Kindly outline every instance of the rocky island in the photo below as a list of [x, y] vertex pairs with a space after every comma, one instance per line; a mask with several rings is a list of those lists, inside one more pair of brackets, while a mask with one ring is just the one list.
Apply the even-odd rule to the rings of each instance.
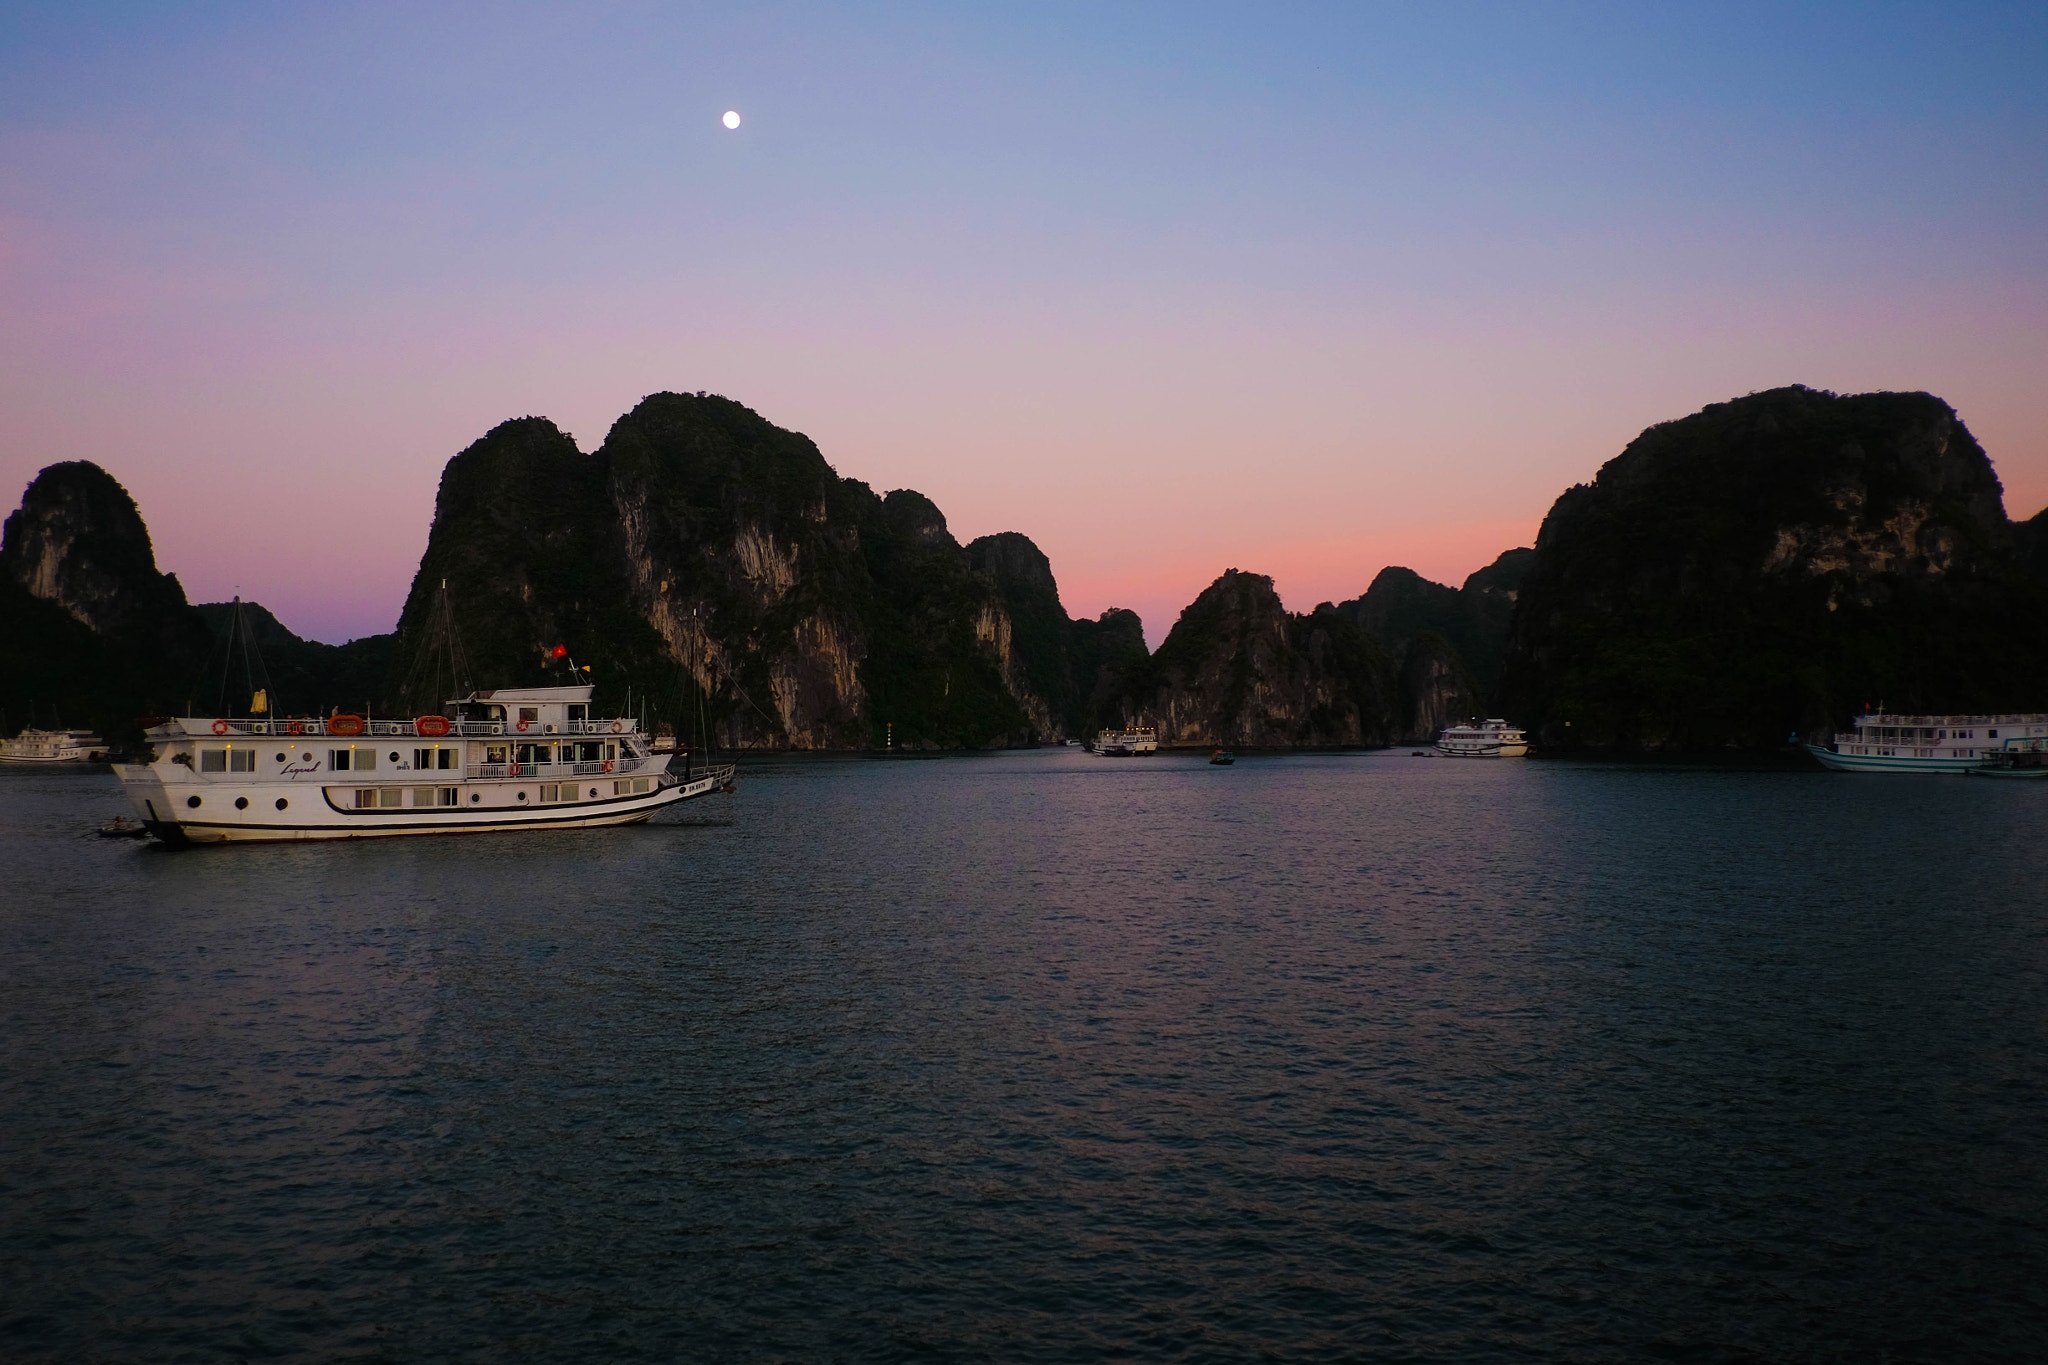
[[[722, 396], [663, 392], [641, 401], [589, 453], [540, 416], [501, 422], [444, 467], [428, 544], [395, 632], [337, 647], [299, 639], [256, 603], [239, 606], [280, 708], [304, 712], [372, 706], [407, 715], [439, 705], [452, 682], [432, 666], [434, 621], [443, 594], [461, 633], [472, 683], [507, 685], [567, 680], [559, 646], [610, 707], [625, 701], [686, 733], [701, 714], [723, 749], [986, 749], [1084, 737], [1105, 726], [1154, 725], [1166, 745], [1286, 748], [1412, 745], [1479, 711], [1513, 715], [1548, 749], [1772, 747], [1795, 731], [1824, 733], [1866, 702], [1940, 712], [2048, 705], [2048, 512], [2011, 524], [1988, 459], [1951, 408], [1924, 393], [1839, 396], [1795, 386], [1734, 400], [1650, 429], [1553, 506], [1535, 548], [1510, 550], [1454, 588], [1390, 566], [1357, 598], [1290, 614], [1266, 575], [1230, 568], [1196, 598], [1153, 654], [1132, 611], [1070, 618], [1046, 555], [1014, 530], [960, 544], [932, 500], [908, 488], [881, 493], [834, 470], [813, 442]], [[0, 542], [0, 705], [13, 729], [60, 702], [63, 719], [128, 735], [138, 715], [213, 697], [233, 607], [188, 604], [174, 576], [160, 572], [134, 500], [97, 465], [72, 461], [39, 473]]]

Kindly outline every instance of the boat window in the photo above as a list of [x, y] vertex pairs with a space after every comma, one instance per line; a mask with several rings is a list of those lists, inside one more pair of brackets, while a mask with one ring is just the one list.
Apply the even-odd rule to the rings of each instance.
[[378, 788], [360, 788], [354, 790], [354, 808], [361, 809], [374, 808], [377, 806]]
[[438, 770], [451, 770], [457, 768], [457, 751], [451, 748], [436, 748]]
[[1998, 732], [1995, 728], [1987, 731], [1987, 738], [1998, 738]]
[[412, 767], [416, 770], [429, 768], [433, 761], [433, 749], [419, 748], [413, 751]]
[[543, 803], [553, 803], [558, 801], [560, 789], [558, 784], [542, 784], [539, 789], [539, 800]]
[[228, 753], [229, 759], [229, 772], [254, 772], [256, 768], [256, 752], [252, 749], [230, 749]]
[[587, 717], [588, 704], [572, 704], [567, 707], [567, 720], [572, 723], [580, 723], [585, 721]]
[[351, 750], [343, 749], [336, 749], [328, 751], [329, 769], [333, 771], [348, 771], [350, 767], [350, 760]]
[[519, 721], [531, 723], [539, 721], [539, 709], [534, 707], [520, 707], [519, 712]]
[[436, 789], [431, 787], [414, 787], [412, 791], [412, 805], [416, 808], [432, 806], [436, 804]]
[[404, 790], [398, 787], [388, 787], [380, 789], [379, 805], [383, 808], [393, 808], [402, 806]]
[[485, 756], [484, 763], [489, 764], [503, 764], [509, 762], [509, 745], [486, 745], [485, 750]]
[[365, 748], [353, 750], [352, 764], [354, 769], [358, 771], [374, 770], [377, 765], [377, 758], [375, 750]]
[[200, 752], [200, 772], [226, 772], [228, 751], [220, 748], [202, 748]]

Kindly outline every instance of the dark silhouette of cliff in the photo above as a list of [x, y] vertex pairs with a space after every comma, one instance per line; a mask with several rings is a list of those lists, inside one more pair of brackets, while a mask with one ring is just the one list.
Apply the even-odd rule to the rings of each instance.
[[114, 741], [138, 738], [137, 715], [181, 709], [204, 666], [211, 638], [174, 575], [158, 571], [148, 531], [131, 496], [113, 477], [91, 462], [75, 461], [48, 466], [27, 486], [21, 507], [8, 517], [0, 534], [0, 708], [11, 731], [34, 723], [92, 726]]
[[392, 688], [403, 691], [417, 655], [428, 647], [433, 604], [445, 585], [479, 686], [570, 680], [548, 652], [562, 645], [609, 707], [630, 687], [660, 716], [686, 728], [697, 705], [712, 717], [721, 743], [747, 747], [987, 747], [1058, 737], [1073, 702], [1072, 663], [1064, 656], [1066, 623], [1041, 554], [1022, 536], [988, 538], [978, 556], [954, 540], [938, 507], [911, 489], [878, 496], [864, 483], [839, 477], [807, 437], [776, 427], [740, 404], [713, 395], [653, 394], [617, 421], [599, 450], [586, 455], [544, 418], [504, 423], [448, 463], [428, 547], [401, 619]]
[[1286, 612], [1269, 577], [1229, 569], [1185, 609], [1158, 651], [1147, 660], [1133, 662], [1123, 681], [1124, 719], [1158, 726], [1161, 744], [1266, 747], [1384, 746], [1398, 730], [1395, 676], [1384, 650], [1373, 636], [1326, 604], [1303, 616]]
[[241, 715], [257, 685], [266, 688], [271, 715], [325, 715], [337, 710], [357, 712], [380, 703], [391, 662], [392, 633], [363, 637], [338, 646], [300, 638], [257, 602], [239, 603], [246, 638], [253, 649], [246, 654], [232, 637], [237, 603], [202, 603], [194, 609], [210, 629], [212, 640], [207, 666], [198, 683], [194, 701], [204, 712]]
[[1433, 741], [1445, 726], [1479, 715], [1490, 707], [1499, 678], [1509, 623], [1520, 585], [1535, 554], [1532, 548], [1506, 551], [1491, 564], [1469, 575], [1461, 589], [1434, 583], [1403, 567], [1388, 567], [1376, 576], [1365, 594], [1333, 608], [1378, 638], [1396, 664], [1401, 696], [1396, 741], [1409, 744]]
[[2048, 592], [2018, 552], [2038, 553], [2031, 531], [2015, 539], [1989, 459], [1948, 405], [1925, 393], [1832, 394], [1794, 386], [1740, 398], [1646, 430], [1589, 483], [1565, 491], [1547, 516], [1510, 627], [1502, 690], [1505, 709], [1551, 747], [1699, 748], [1777, 745], [1794, 731], [1825, 735], [1867, 702], [1897, 711], [1945, 713], [2048, 708]]

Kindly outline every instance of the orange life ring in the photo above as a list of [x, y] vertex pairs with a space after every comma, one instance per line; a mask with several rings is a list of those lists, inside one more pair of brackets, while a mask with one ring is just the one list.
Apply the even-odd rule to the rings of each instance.
[[508, 775], [515, 778], [521, 775], [522, 769], [520, 763], [514, 762], [508, 765]]
[[331, 716], [327, 723], [328, 733], [340, 736], [352, 736], [364, 733], [365, 727], [364, 719], [360, 716], [345, 713]]
[[526, 732], [529, 728], [530, 723], [526, 718], [521, 718], [516, 723], [516, 729], [521, 732]]
[[229, 731], [230, 727], [227, 721], [223, 719], [215, 719], [212, 724], [213, 733], [217, 735], [226, 735]]
[[448, 734], [451, 728], [449, 719], [440, 715], [427, 715], [416, 718], [415, 729], [418, 734], [425, 737], [440, 737]]
[[296, 720], [292, 720], [287, 723], [287, 731], [292, 735], [300, 735], [304, 733], [304, 728], [302, 722]]
[[622, 720], [614, 720], [611, 724], [611, 732], [615, 734], [622, 733], [624, 728]]
[[602, 771], [606, 773], [611, 773], [614, 769], [614, 764], [612, 760], [604, 760], [602, 763]]

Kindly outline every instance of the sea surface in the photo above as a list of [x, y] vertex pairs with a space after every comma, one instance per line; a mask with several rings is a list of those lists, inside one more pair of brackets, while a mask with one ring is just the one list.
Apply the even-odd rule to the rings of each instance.
[[124, 804], [105, 771], [0, 773], [0, 1354], [8, 1361], [2007, 1361], [2048, 1356], [2048, 789], [2029, 784], [1734, 765], [1423, 760], [1392, 754], [1109, 761], [1057, 750], [936, 759], [781, 758], [743, 765], [738, 792], [626, 830], [172, 851], [89, 836]]

